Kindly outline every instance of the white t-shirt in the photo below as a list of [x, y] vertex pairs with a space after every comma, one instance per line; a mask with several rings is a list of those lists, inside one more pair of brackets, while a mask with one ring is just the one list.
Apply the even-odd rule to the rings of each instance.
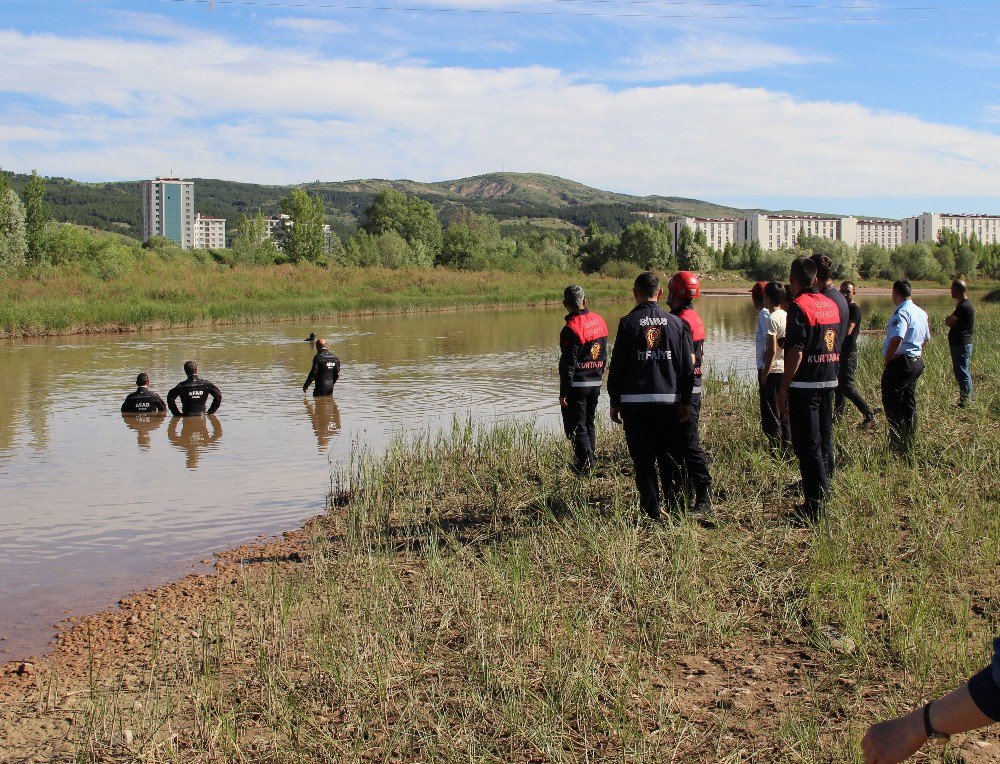
[[[769, 314], [766, 332], [768, 338], [773, 336], [779, 340], [785, 337], [786, 333], [787, 312], [779, 308]], [[778, 345], [768, 373], [772, 374], [784, 372], [784, 348], [780, 345]]]
[[757, 325], [755, 334], [756, 352], [756, 368], [759, 370], [763, 368], [763, 357], [765, 348], [767, 324], [770, 313], [767, 308], [762, 308], [758, 314]]

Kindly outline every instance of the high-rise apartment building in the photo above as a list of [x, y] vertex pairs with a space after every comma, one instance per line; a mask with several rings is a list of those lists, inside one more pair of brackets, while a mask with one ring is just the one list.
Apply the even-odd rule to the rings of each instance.
[[925, 213], [902, 220], [904, 243], [911, 244], [936, 241], [941, 230], [948, 230], [970, 239], [974, 233], [981, 243], [992, 244], [1000, 242], [1000, 216], [947, 213]]
[[894, 249], [903, 244], [903, 224], [896, 220], [858, 219], [856, 226], [857, 235], [856, 240], [856, 246], [860, 247], [866, 244], [876, 244], [890, 250]]
[[194, 182], [170, 177], [159, 177], [154, 180], [142, 182], [143, 241], [155, 236], [162, 236], [174, 241], [184, 249], [191, 249], [194, 245]]
[[807, 215], [767, 215], [760, 214], [748, 216], [737, 223], [737, 239], [739, 243], [758, 241], [763, 250], [775, 250], [794, 247], [800, 233], [811, 236], [843, 241], [850, 246], [855, 246], [857, 242], [857, 219], [852, 217], [813, 216]]
[[677, 244], [680, 233], [686, 226], [694, 232], [704, 231], [708, 245], [721, 251], [728, 244], [736, 242], [737, 238], [737, 225], [743, 221], [735, 218], [709, 218], [681, 217], [673, 220], [671, 224], [673, 239], [673, 251], [677, 252]]
[[222, 249], [226, 247], [226, 219], [209, 217], [196, 213], [193, 225], [193, 247], [197, 249]]

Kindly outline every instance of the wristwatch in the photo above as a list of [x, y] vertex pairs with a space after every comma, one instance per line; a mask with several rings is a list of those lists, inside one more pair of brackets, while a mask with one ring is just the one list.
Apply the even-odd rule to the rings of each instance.
[[930, 709], [933, 701], [926, 703], [923, 709], [923, 718], [925, 733], [929, 741], [941, 745], [945, 744], [950, 741], [950, 736], [944, 733], [936, 731], [933, 728], [930, 719]]

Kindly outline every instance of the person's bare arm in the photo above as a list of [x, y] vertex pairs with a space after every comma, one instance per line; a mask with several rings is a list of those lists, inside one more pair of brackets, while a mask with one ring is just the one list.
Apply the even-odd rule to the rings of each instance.
[[949, 328], [953, 326], [957, 322], [957, 318], [953, 313], [945, 318], [945, 323]]
[[848, 336], [852, 334], [857, 326], [857, 323], [853, 322], [849, 322], [847, 334]]
[[[869, 729], [862, 742], [865, 764], [897, 764], [907, 759], [927, 742], [923, 718], [923, 706], [901, 717], [874, 725]], [[977, 729], [993, 723], [976, 705], [969, 692], [967, 683], [946, 696], [932, 703], [930, 710], [931, 726], [935, 731], [950, 735]]]
[[766, 338], [766, 344], [763, 359], [763, 363], [762, 374], [764, 380], [769, 373], [774, 359], [777, 353], [777, 335], [773, 334], [769, 334]]
[[788, 414], [787, 397], [789, 388], [800, 366], [803, 354], [803, 350], [796, 348], [786, 348], [784, 358], [784, 370], [781, 385], [778, 393], [777, 400], [778, 411], [782, 414]]

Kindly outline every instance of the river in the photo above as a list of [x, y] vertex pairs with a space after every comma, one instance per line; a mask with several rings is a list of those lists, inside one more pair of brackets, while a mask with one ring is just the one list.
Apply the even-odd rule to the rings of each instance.
[[[57, 623], [68, 615], [111, 607], [122, 595], [202, 568], [212, 552], [295, 527], [324, 508], [332, 466], [345, 463], [355, 442], [378, 448], [400, 431], [439, 426], [457, 416], [486, 420], [502, 417], [530, 417], [553, 429], [558, 428], [556, 361], [562, 310], [501, 310], [346, 318], [336, 320], [0, 342], [0, 638], [0, 659], [43, 653]], [[216, 418], [127, 421], [117, 413], [138, 372], [147, 371], [161, 396], [183, 378], [182, 363], [190, 358], [199, 362], [202, 376], [220, 385], [225, 399]], [[750, 372], [755, 314], [748, 298], [708, 297], [696, 302], [707, 329], [706, 359], [709, 369]], [[317, 402], [300, 392], [314, 351], [303, 339], [311, 330], [326, 338], [344, 365], [334, 398]], [[595, 306], [613, 330], [628, 303]], [[891, 312], [889, 297], [871, 297], [862, 306]], [[920, 302], [948, 303], [946, 296]]]

